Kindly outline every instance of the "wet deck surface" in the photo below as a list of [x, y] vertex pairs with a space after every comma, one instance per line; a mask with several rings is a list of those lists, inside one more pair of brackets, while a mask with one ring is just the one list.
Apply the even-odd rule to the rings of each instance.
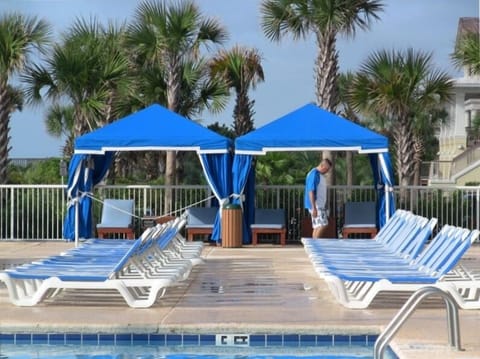
[[[204, 247], [205, 263], [197, 266], [186, 281], [168, 289], [164, 297], [158, 299], [153, 307], [145, 309], [133, 309], [128, 307], [120, 296], [110, 292], [94, 297], [72, 292], [67, 292], [53, 301], [48, 301], [33, 307], [17, 307], [10, 304], [5, 286], [0, 285], [0, 332], [40, 332], [79, 331], [92, 333], [99, 332], [205, 332], [209, 333], [230, 332], [255, 332], [337, 334], [377, 334], [390, 321], [407, 298], [403, 296], [380, 295], [368, 309], [354, 310], [344, 308], [335, 301], [323, 281], [319, 278], [301, 246], [278, 247], [268, 245], [264, 246], [238, 248]], [[443, 304], [435, 300], [426, 303], [410, 318], [394, 339], [392, 346], [401, 358], [423, 358], [435, 356], [439, 358], [480, 358], [480, 341], [477, 336], [480, 325], [480, 310], [460, 310], [461, 340], [464, 351], [458, 352], [448, 349], [446, 314]], [[0, 263], [4, 265], [19, 264], [60, 252], [74, 245], [66, 242], [0, 242]], [[465, 258], [466, 263], [477, 266], [480, 262], [480, 245], [470, 249]]]

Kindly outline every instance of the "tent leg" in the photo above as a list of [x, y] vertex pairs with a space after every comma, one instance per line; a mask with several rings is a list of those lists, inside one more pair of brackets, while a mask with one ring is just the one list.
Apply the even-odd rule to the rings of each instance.
[[79, 203], [77, 200], [75, 203], [75, 247], [78, 247], [79, 243]]

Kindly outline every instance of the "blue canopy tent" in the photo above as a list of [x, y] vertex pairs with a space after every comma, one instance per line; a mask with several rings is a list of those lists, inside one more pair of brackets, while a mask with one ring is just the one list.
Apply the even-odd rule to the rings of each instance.
[[[192, 121], [157, 104], [155, 104], [77, 138], [75, 142], [74, 154], [69, 166], [69, 175], [67, 191], [68, 199], [68, 208], [64, 226], [64, 236], [66, 240], [78, 240], [79, 236], [86, 238], [90, 238], [92, 233], [91, 219], [91, 200], [87, 194], [91, 193], [93, 187], [103, 179], [112, 161], [114, 154], [119, 151], [196, 151], [201, 162], [204, 173], [213, 192], [220, 204], [226, 203], [231, 192], [231, 155], [232, 141]], [[220, 218], [218, 214], [212, 237], [219, 240], [220, 234]]]
[[[381, 227], [394, 211], [393, 191], [393, 173], [388, 152], [388, 139], [381, 135], [312, 104], [308, 104], [277, 119], [249, 133], [239, 137], [235, 141], [235, 154], [233, 162], [233, 200], [239, 204], [243, 204], [241, 199], [245, 198], [244, 233], [250, 233], [249, 229], [252, 222], [253, 205], [252, 196], [244, 188], [251, 186], [252, 175], [251, 174], [252, 155], [262, 155], [274, 151], [352, 151], [368, 154], [371, 160], [375, 183], [378, 193], [379, 223]], [[250, 243], [250, 239], [247, 235], [243, 237], [244, 244]]]

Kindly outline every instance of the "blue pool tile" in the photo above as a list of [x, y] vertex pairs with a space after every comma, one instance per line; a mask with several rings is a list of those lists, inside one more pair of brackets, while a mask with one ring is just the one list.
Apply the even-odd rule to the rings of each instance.
[[126, 345], [127, 344], [131, 344], [132, 342], [132, 334], [130, 333], [120, 333], [115, 335], [115, 343], [120, 344]]
[[267, 340], [266, 345], [269, 346], [282, 346], [283, 344], [283, 336], [281, 335], [267, 335]]
[[49, 342], [48, 334], [32, 334], [32, 344], [48, 344]]
[[166, 345], [171, 346], [182, 345], [182, 335], [176, 334], [167, 334], [166, 337]]
[[102, 345], [114, 345], [115, 343], [115, 335], [113, 334], [99, 334], [98, 338], [99, 340], [99, 344]]
[[53, 344], [51, 345], [58, 344], [65, 344], [65, 334], [63, 333], [52, 333], [50, 334], [49, 335], [49, 344]]
[[334, 339], [333, 344], [336, 345], [349, 345], [350, 343], [350, 336], [348, 335], [334, 335]]
[[320, 346], [331, 346], [333, 342], [333, 336], [331, 335], [317, 335], [317, 345]]
[[211, 345], [215, 345], [216, 343], [216, 336], [214, 335], [209, 335], [201, 334], [200, 337], [200, 345], [205, 345], [203, 346]]
[[65, 343], [68, 344], [81, 344], [81, 341], [82, 337], [80, 333], [66, 333], [65, 338]]
[[149, 335], [147, 334], [137, 334], [133, 333], [132, 335], [132, 339], [133, 345], [147, 345], [149, 342]]
[[199, 336], [197, 335], [192, 335], [184, 334], [183, 337], [183, 346], [192, 345], [198, 346], [199, 344]]
[[0, 334], [0, 344], [14, 344], [15, 342], [15, 335], [13, 334]]
[[250, 335], [250, 346], [257, 347], [265, 347], [266, 343], [266, 336], [264, 335]]
[[30, 344], [31, 342], [31, 337], [32, 337], [30, 333], [17, 333], [15, 337], [16, 344]]
[[82, 337], [82, 342], [83, 344], [92, 345], [98, 345], [99, 341], [99, 338], [97, 334], [83, 334]]
[[351, 338], [350, 339], [351, 343], [358, 344], [362, 344], [367, 345], [367, 336], [365, 335], [353, 335], [349, 337]]
[[[162, 346], [169, 345], [171, 344], [166, 343], [166, 338], [168, 335], [163, 334], [159, 334], [153, 333], [155, 334], [150, 334], [149, 339], [150, 344], [153, 345]], [[173, 344], [176, 345], [181, 345], [181, 338], [180, 341], [178, 344]]]
[[298, 347], [300, 344], [300, 340], [299, 335], [295, 334], [285, 334], [283, 338], [284, 340], [284, 346], [294, 347]]
[[368, 345], [374, 345], [377, 339], [378, 339], [378, 335], [368, 335], [367, 337], [367, 341]]
[[314, 335], [300, 335], [300, 345], [303, 346], [315, 346], [316, 344], [316, 336]]

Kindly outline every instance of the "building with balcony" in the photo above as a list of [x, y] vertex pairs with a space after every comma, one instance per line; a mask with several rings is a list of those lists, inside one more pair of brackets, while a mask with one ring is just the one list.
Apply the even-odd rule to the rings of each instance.
[[[433, 185], [447, 184], [452, 185], [463, 185], [475, 182], [480, 182], [480, 75], [475, 75], [469, 67], [464, 67], [463, 76], [454, 80], [454, 86], [455, 92], [453, 101], [447, 108], [449, 119], [446, 125], [441, 127], [438, 134], [439, 144], [438, 160], [431, 164], [430, 169], [428, 184]], [[474, 33], [479, 35], [479, 18], [475, 17], [459, 18], [456, 43], [467, 33]]]

